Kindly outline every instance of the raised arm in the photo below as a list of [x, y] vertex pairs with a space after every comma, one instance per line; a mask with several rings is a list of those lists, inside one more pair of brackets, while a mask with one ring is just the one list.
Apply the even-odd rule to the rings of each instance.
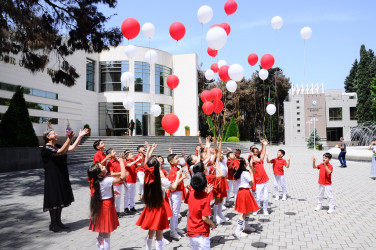
[[266, 145], [267, 147], [268, 141], [266, 139], [262, 139], [261, 141], [262, 145], [262, 148], [260, 154], [260, 159], [264, 160], [266, 149]]
[[67, 131], [67, 137], [65, 142], [61, 148], [56, 152], [55, 156], [62, 155], [68, 152], [69, 146], [73, 138], [74, 134], [75, 133], [71, 130], [69, 131]]
[[199, 144], [201, 148], [204, 148], [204, 146], [202, 142], [201, 136], [200, 135], [200, 131], [197, 132], [197, 133]]
[[126, 173], [124, 162], [124, 158], [123, 160], [124, 154], [122, 153], [120, 153], [118, 158], [116, 159], [119, 161], [121, 169], [121, 173], [119, 177], [113, 177], [113, 184], [120, 183], [118, 182], [123, 182], [126, 177], [127, 177], [128, 173], [127, 171]]
[[75, 150], [79, 144], [83, 137], [84, 136], [88, 133], [88, 129], [86, 128], [83, 130], [80, 129], [79, 134], [75, 141], [72, 145], [69, 146], [68, 151], [69, 152], [71, 152]]
[[313, 168], [316, 169], [317, 169], [316, 162], [316, 157], [312, 156]]
[[290, 155], [287, 160], [287, 163], [286, 168], [289, 168], [290, 164], [290, 161], [292, 156]]
[[271, 163], [271, 162], [268, 157], [269, 153], [266, 151], [265, 155], [266, 157], [266, 161], [267, 163]]

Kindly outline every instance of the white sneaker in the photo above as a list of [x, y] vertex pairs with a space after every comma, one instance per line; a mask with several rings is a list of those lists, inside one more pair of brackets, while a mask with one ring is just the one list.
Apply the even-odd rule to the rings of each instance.
[[279, 195], [276, 195], [275, 200], [278, 201], [279, 199]]
[[285, 197], [284, 195], [282, 198], [282, 201], [286, 201], [287, 199], [286, 195]]
[[222, 207], [222, 211], [225, 211], [227, 208], [224, 204]]
[[266, 209], [265, 211], [263, 211], [264, 216], [265, 215], [269, 215], [269, 213]]
[[331, 208], [326, 212], [329, 214], [331, 214], [335, 212], [335, 210]]
[[185, 233], [182, 229], [176, 228], [176, 232], [179, 234], [185, 234]]
[[218, 224], [222, 224], [224, 222], [229, 221], [229, 218], [225, 217], [217, 217], [216, 222], [217, 220]]
[[182, 216], [179, 212], [178, 217], [179, 219], [183, 217]]
[[177, 240], [181, 239], [181, 237], [178, 233], [174, 231], [170, 231], [170, 237], [173, 239]]
[[163, 237], [163, 239], [162, 240], [165, 245], [167, 245], [171, 243], [171, 242]]
[[243, 238], [249, 236], [247, 234], [241, 231], [235, 231], [234, 236], [238, 238]]
[[317, 207], [313, 210], [318, 211], [322, 209], [322, 206], [321, 205], [317, 205]]
[[258, 212], [254, 212], [251, 214], [256, 215], [258, 214]]
[[251, 232], [255, 232], [256, 230], [256, 229], [248, 225], [249, 226], [245, 226], [244, 229], [244, 231]]

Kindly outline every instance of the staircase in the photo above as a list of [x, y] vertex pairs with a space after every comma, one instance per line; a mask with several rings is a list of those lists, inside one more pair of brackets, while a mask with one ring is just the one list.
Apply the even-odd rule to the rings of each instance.
[[[198, 144], [198, 138], [194, 136], [119, 136], [92, 136], [88, 137], [84, 137], [75, 151], [68, 154], [68, 164], [87, 163], [92, 162], [93, 157], [96, 152], [93, 147], [94, 141], [100, 139], [105, 143], [105, 149], [113, 148], [117, 153], [122, 152], [126, 149], [131, 150], [134, 155], [137, 155], [136, 148], [140, 145], [144, 145], [146, 140], [151, 146], [154, 142], [158, 145], [154, 152], [155, 155], [161, 155], [166, 158], [169, 153], [170, 146], [175, 154], [176, 153], [180, 156], [182, 150], [184, 150], [186, 155], [195, 154], [195, 148]], [[249, 152], [250, 142], [242, 142], [238, 143], [230, 142], [224, 142], [222, 148], [225, 149], [228, 147], [232, 148], [233, 150], [237, 148], [241, 149], [243, 154]], [[202, 140], [205, 144], [205, 140], [203, 137]]]

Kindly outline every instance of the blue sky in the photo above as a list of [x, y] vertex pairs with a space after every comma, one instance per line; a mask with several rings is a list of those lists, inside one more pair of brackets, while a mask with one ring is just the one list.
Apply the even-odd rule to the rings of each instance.
[[[311, 0], [261, 1], [237, 0], [238, 6], [237, 12], [228, 17], [224, 11], [224, 4], [227, 0], [208, 0], [204, 1], [194, 0], [187, 1], [175, 0], [136, 0], [132, 1], [124, 0], [119, 0], [116, 9], [100, 8], [106, 15], [117, 14], [111, 18], [107, 25], [120, 27], [123, 20], [129, 17], [137, 18], [141, 25], [147, 22], [153, 23], [156, 28], [156, 34], [150, 41], [151, 47], [163, 50], [173, 54], [190, 53], [198, 53], [199, 63], [203, 61], [204, 69], [208, 69], [212, 63], [218, 61], [206, 53], [207, 44], [205, 39], [206, 33], [212, 24], [227, 22], [231, 27], [231, 32], [224, 47], [219, 51], [218, 60], [222, 59], [226, 60], [228, 65], [235, 63], [241, 64], [245, 70], [245, 77], [249, 78], [258, 67], [250, 67], [246, 59], [250, 53], [257, 53], [260, 59], [263, 54], [269, 53], [273, 55], [276, 61], [275, 65], [282, 68], [293, 84], [299, 84], [324, 83], [326, 89], [343, 89], [343, 83], [355, 59], [359, 57], [360, 44], [365, 44], [366, 48], [376, 50], [376, 20], [375, 15], [376, 1], [366, 0]], [[169, 36], [169, 25], [176, 21], [180, 21], [186, 26], [186, 32], [185, 37], [177, 43]], [[213, 10], [213, 19], [202, 27], [197, 18], [197, 10], [203, 5], [209, 5]], [[304, 72], [304, 41], [300, 36], [300, 29], [306, 26], [312, 27], [312, 37], [305, 42], [306, 58], [305, 75]], [[149, 41], [141, 32], [137, 37], [131, 40], [130, 44], [149, 47]], [[272, 18], [277, 15], [282, 17], [284, 21], [283, 27], [277, 31], [272, 28], [270, 22]], [[124, 39], [122, 44], [128, 44], [128, 40]]]

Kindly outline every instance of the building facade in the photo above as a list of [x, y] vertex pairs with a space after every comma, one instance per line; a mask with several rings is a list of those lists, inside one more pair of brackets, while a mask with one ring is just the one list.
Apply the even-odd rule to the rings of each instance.
[[[137, 53], [133, 58], [127, 58], [124, 52], [124, 45], [99, 53], [88, 54], [81, 50], [66, 58], [76, 69], [80, 76], [73, 87], [67, 87], [61, 84], [53, 84], [47, 72], [56, 69], [56, 60], [50, 57], [50, 63], [42, 70], [33, 74], [23, 67], [22, 60], [16, 56], [0, 56], [0, 121], [8, 107], [9, 101], [18, 85], [25, 87], [25, 99], [27, 103], [30, 116], [37, 136], [41, 136], [46, 129], [49, 121], [57, 133], [64, 134], [68, 123], [75, 132], [88, 123], [91, 129], [91, 134], [100, 136], [123, 135], [129, 132], [129, 125], [132, 119], [136, 125], [133, 135], [166, 135], [161, 125], [161, 121], [164, 114], [173, 113], [178, 116], [180, 123], [179, 129], [174, 135], [185, 135], [184, 126], [189, 126], [192, 134], [196, 134], [198, 127], [198, 104], [197, 54], [190, 54], [172, 55], [161, 50], [153, 49], [157, 54], [157, 61], [150, 65], [145, 59], [145, 54], [150, 48], [136, 47]], [[121, 74], [128, 71], [135, 75], [135, 83], [128, 86], [123, 86], [120, 80]], [[166, 79], [171, 73], [179, 77], [179, 86], [172, 91], [167, 85]], [[126, 111], [123, 105], [123, 100], [130, 97], [136, 102], [132, 109]], [[162, 114], [156, 118], [151, 113], [151, 107], [157, 103], [162, 109]]]
[[355, 116], [356, 112], [357, 97], [356, 93], [344, 93], [340, 90], [324, 90], [324, 84], [313, 86], [313, 83], [311, 87], [297, 86], [292, 86], [287, 99], [284, 103], [285, 141], [286, 145], [306, 145], [309, 137], [316, 127], [318, 135], [321, 137], [323, 145], [333, 145], [338, 142], [340, 137], [344, 137], [345, 140], [350, 140], [350, 132], [351, 128], [357, 126], [357, 121]]

